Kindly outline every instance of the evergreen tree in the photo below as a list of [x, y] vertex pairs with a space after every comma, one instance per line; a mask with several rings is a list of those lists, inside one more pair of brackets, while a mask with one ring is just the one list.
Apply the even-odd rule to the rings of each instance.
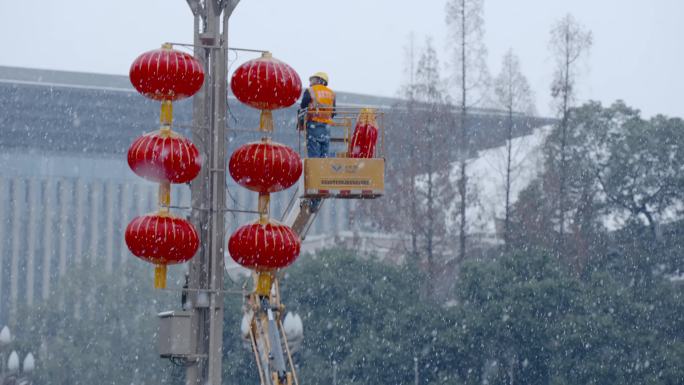
[[26, 309], [20, 317], [21, 325], [14, 329], [24, 334], [21, 338], [36, 353], [37, 366], [35, 383], [56, 385], [105, 384], [169, 383], [175, 379], [182, 379], [182, 370], [159, 358], [157, 351], [157, 312], [178, 307], [175, 296], [152, 288], [152, 268], [142, 263], [130, 263], [107, 272], [100, 268], [93, 259], [89, 259], [82, 262], [70, 271], [47, 301]]

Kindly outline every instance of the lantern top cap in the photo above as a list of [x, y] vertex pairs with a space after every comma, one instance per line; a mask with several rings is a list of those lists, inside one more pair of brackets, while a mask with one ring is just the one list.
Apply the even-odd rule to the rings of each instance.
[[170, 213], [168, 207], [161, 207], [158, 211], [152, 214], [153, 215], [162, 218], [167, 218], [176, 219], [177, 217]]
[[250, 224], [255, 225], [261, 225], [266, 226], [264, 225], [279, 226], [285, 226], [284, 224], [277, 220], [273, 218], [269, 217], [267, 221], [265, 222], [263, 222], [259, 219], [258, 219]]
[[359, 113], [358, 122], [362, 124], [369, 124], [376, 125], [375, 109], [371, 108], [362, 108]]
[[269, 58], [267, 59], [273, 58], [273, 56], [271, 52], [265, 51], [267, 52], [262, 52], [262, 53], [261, 57], [264, 58]]
[[162, 50], [163, 49], [171, 49], [173, 48], [171, 43], [167, 42], [166, 42], [161, 45]]

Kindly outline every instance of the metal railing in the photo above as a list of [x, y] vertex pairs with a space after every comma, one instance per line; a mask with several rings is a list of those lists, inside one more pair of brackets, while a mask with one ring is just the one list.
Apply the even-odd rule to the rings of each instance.
[[[352, 138], [354, 128], [360, 115], [365, 108], [361, 107], [351, 107], [344, 106], [340, 107], [335, 107], [335, 116], [329, 124], [331, 135], [330, 142], [332, 151], [332, 145], [337, 144], [336, 148], [344, 151], [333, 151], [337, 157], [345, 157], [349, 150], [349, 144]], [[374, 157], [381, 158], [385, 158], [385, 141], [384, 112], [375, 108], [370, 108], [375, 116], [375, 120], [377, 125], [379, 140], [379, 144], [376, 149]], [[306, 143], [306, 127], [303, 130], [299, 130], [298, 147], [299, 153], [304, 157], [308, 157]]]

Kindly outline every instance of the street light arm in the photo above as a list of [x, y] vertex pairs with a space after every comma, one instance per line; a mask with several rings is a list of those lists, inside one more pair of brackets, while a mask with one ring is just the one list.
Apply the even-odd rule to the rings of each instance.
[[194, 16], [200, 16], [202, 12], [203, 8], [199, 0], [186, 0]]
[[232, 15], [232, 13], [237, 6], [239, 4], [240, 0], [223, 0], [227, 2], [226, 9], [225, 11], [228, 16]]

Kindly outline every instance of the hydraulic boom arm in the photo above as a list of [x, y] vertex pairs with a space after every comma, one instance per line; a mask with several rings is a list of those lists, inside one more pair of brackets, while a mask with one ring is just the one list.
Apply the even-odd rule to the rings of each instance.
[[300, 181], [291, 198], [281, 220], [284, 224], [292, 228], [295, 233], [303, 240], [304, 240], [310, 228], [322, 206], [323, 201], [319, 204], [317, 209], [313, 213], [310, 209], [309, 200], [304, 198], [298, 198], [303, 188], [302, 182]]

